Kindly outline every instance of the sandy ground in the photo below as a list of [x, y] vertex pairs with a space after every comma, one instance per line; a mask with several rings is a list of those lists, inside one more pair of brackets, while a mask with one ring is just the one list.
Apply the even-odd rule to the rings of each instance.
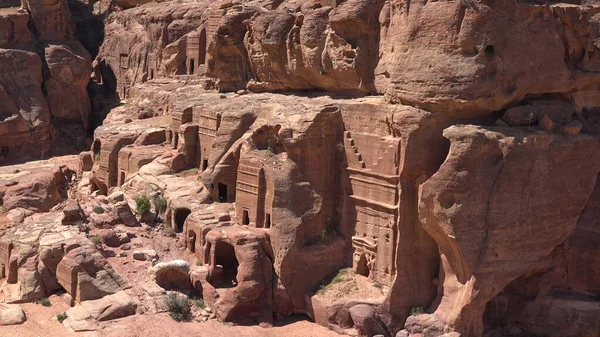
[[53, 307], [45, 307], [41, 305], [31, 303], [21, 304], [27, 315], [27, 320], [23, 325], [0, 327], [0, 337], [57, 337], [61, 336], [104, 337], [178, 337], [182, 336], [205, 337], [227, 337], [231, 336], [240, 337], [339, 337], [339, 334], [313, 323], [295, 318], [279, 321], [273, 328], [262, 328], [258, 326], [230, 326], [216, 321], [180, 323], [173, 320], [166, 313], [149, 315], [136, 315], [104, 323], [102, 331], [94, 332], [70, 332], [54, 318], [58, 314], [68, 309], [67, 303], [60, 296], [54, 295], [50, 298]]

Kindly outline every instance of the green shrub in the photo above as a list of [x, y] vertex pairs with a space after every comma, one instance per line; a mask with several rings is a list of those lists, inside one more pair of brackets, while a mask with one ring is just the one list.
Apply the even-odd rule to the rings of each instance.
[[97, 246], [102, 244], [103, 243], [103, 239], [102, 237], [98, 235], [94, 235], [89, 238], [92, 243]]
[[189, 306], [188, 299], [175, 293], [171, 293], [167, 295], [166, 302], [170, 317], [174, 320], [179, 322], [189, 320], [191, 313], [190, 307]]
[[64, 313], [59, 314], [56, 316], [59, 322], [61, 323], [66, 319], [68, 318], [68, 314], [67, 316], [66, 312], [62, 312]]
[[163, 197], [159, 195], [154, 198], [153, 201], [155, 212], [156, 214], [160, 214], [165, 211], [166, 211], [167, 207], [167, 200]]
[[46, 307], [51, 307], [52, 305], [52, 304], [48, 298], [46, 297], [43, 298], [38, 300], [39, 299], [34, 300], [33, 302], [37, 304], [39, 304]]
[[94, 154], [94, 162], [96, 162], [100, 161], [101, 156], [99, 151], [98, 153]]
[[348, 269], [340, 269], [336, 274], [323, 281], [319, 286], [317, 292], [317, 294], [321, 295], [326, 292], [329, 287], [334, 284], [343, 282], [347, 280], [346, 276], [348, 272]]
[[321, 236], [321, 242], [324, 243], [328, 242], [334, 238], [338, 235], [337, 225], [333, 222], [332, 222], [331, 218], [327, 217], [325, 227], [322, 231]]
[[196, 261], [196, 266], [203, 266], [203, 262], [199, 260]]
[[139, 215], [142, 216], [149, 212], [151, 208], [151, 204], [149, 199], [145, 196], [139, 196], [135, 198], [136, 206], [136, 210]]
[[206, 305], [203, 299], [195, 296], [192, 296], [188, 298], [191, 300], [192, 300], [197, 308], [204, 309], [206, 308]]
[[422, 307], [419, 306], [411, 308], [410, 313], [411, 316], [416, 316], [424, 313], [424, 309]]
[[93, 209], [94, 213], [98, 214], [102, 214], [105, 213], [105, 209], [103, 207], [99, 206], [95, 206]]

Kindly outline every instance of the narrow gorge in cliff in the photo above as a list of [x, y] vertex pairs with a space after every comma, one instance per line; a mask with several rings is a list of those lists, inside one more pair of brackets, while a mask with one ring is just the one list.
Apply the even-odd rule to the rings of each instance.
[[0, 0], [0, 336], [161, 337], [165, 336], [248, 337], [600, 337], [600, 115], [600, 0]]

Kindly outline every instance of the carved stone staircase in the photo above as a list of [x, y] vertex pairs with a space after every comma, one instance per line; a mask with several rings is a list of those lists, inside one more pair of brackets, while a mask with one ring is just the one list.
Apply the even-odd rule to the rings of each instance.
[[366, 168], [366, 164], [362, 158], [362, 156], [356, 147], [355, 142], [351, 135], [350, 131], [345, 131], [344, 134], [345, 135], [344, 140], [346, 150], [348, 158], [349, 163], [357, 163], [358, 168], [362, 168], [362, 169]]

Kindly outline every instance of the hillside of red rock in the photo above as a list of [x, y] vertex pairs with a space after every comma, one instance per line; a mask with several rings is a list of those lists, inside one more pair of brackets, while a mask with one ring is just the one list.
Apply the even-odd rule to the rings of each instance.
[[0, 0], [0, 169], [0, 324], [10, 335], [71, 334], [86, 336], [333, 336], [338, 334], [365, 337], [598, 337], [600, 331], [600, 95], [600, 1], [450, 0], [228, 0], [168, 1]]

